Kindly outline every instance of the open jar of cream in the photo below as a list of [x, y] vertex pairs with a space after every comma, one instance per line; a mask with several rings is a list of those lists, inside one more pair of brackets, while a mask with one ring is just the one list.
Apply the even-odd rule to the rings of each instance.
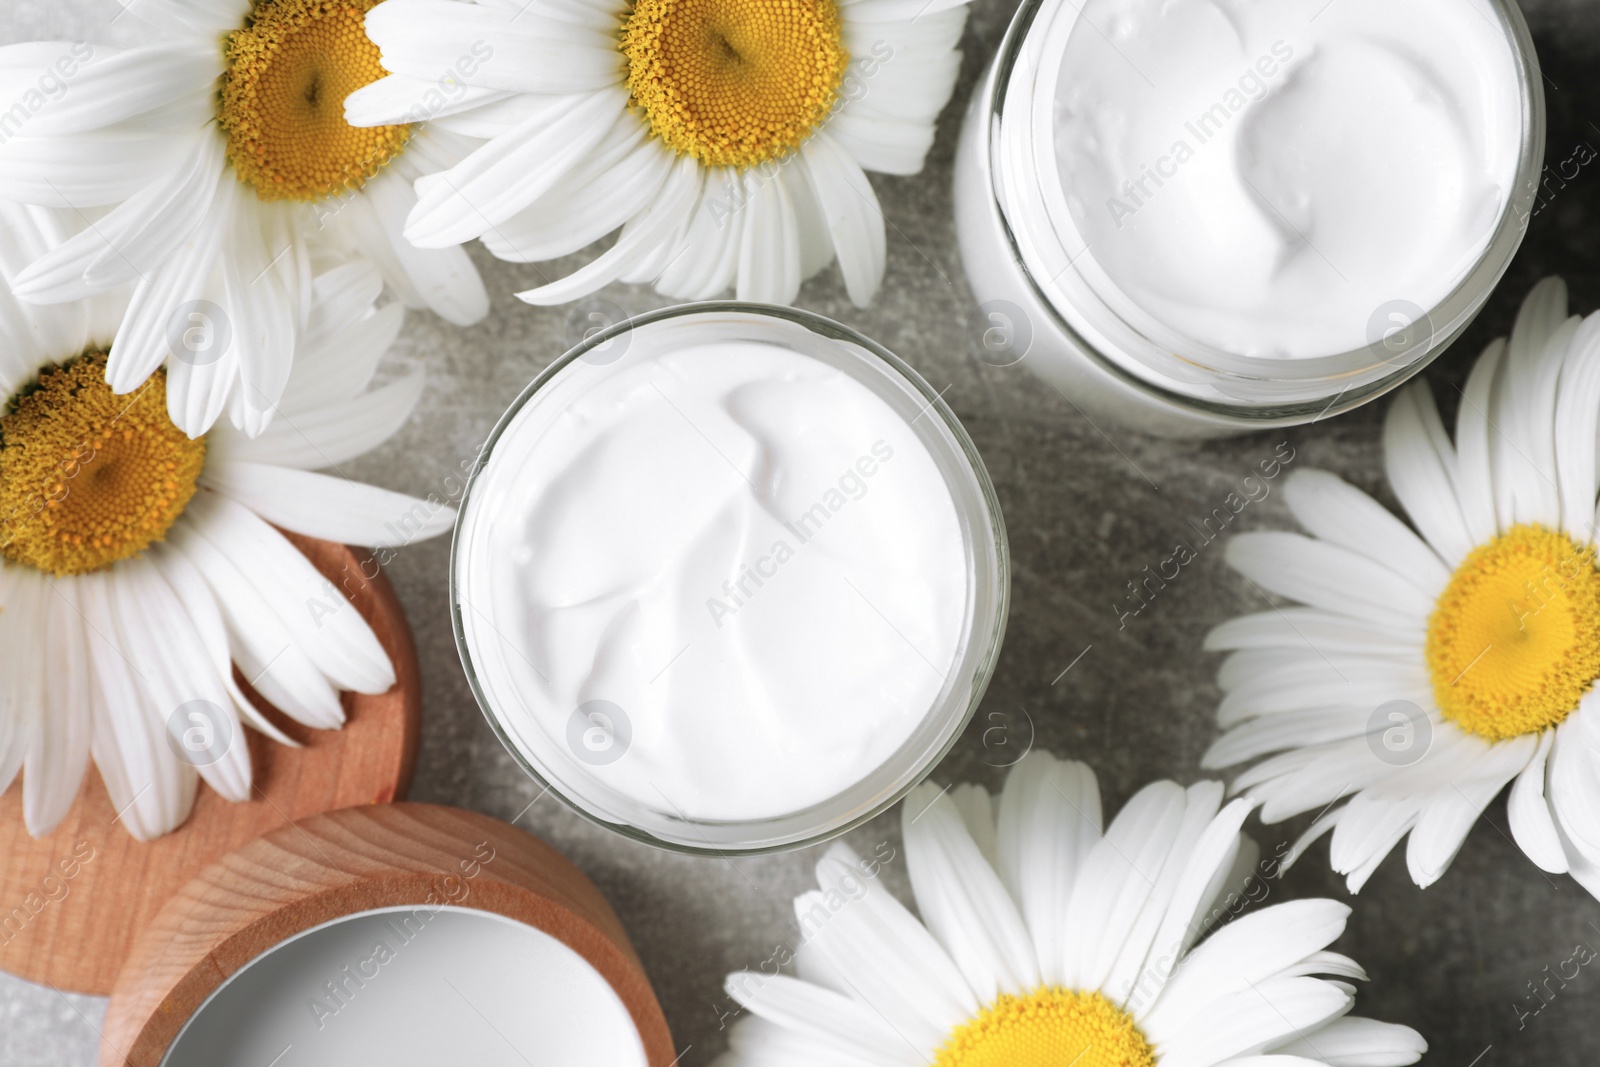
[[796, 848], [842, 832], [891, 805], [926, 774], [958, 736], [982, 696], [1003, 635], [1009, 591], [1004, 526], [990, 481], [965, 431], [936, 393], [895, 355], [841, 325], [796, 309], [714, 302], [649, 313], [596, 334], [552, 365], [516, 401], [490, 437], [466, 493], [453, 547], [452, 596], [457, 641], [474, 691], [492, 726], [525, 768], [581, 812], [628, 835], [679, 851], [728, 853]]
[[1208, 436], [1310, 421], [1369, 401], [1416, 373], [1469, 325], [1518, 248], [1536, 195], [1544, 144], [1544, 104], [1533, 44], [1514, 0], [1024, 0], [969, 107], [956, 166], [956, 225], [968, 277], [981, 305], [974, 332], [992, 364], [1024, 363], [1092, 416], [1161, 435]]

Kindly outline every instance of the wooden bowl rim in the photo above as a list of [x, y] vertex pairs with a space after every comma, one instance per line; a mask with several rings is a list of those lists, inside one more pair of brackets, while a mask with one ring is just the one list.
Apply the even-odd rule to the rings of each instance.
[[[369, 843], [357, 859], [367, 869], [254, 910], [246, 909], [226, 885], [236, 866], [256, 862], [283, 872], [286, 858], [279, 844], [297, 844], [308, 833], [340, 828], [372, 817], [445, 816], [485, 834], [497, 851], [508, 849], [520, 862], [556, 879], [568, 879], [575, 892], [566, 894], [516, 878], [514, 872], [485, 862], [467, 899], [442, 905], [496, 915], [548, 934], [584, 958], [618, 995], [634, 1022], [650, 1067], [670, 1067], [677, 1059], [665, 1017], [638, 957], [608, 902], [588, 877], [556, 849], [533, 835], [483, 813], [442, 805], [403, 802], [333, 810], [280, 827], [215, 860], [165, 904], [139, 937], [113, 992], [103, 1033], [101, 1064], [159, 1065], [186, 1024], [217, 990], [264, 955], [306, 932], [374, 910], [432, 906], [442, 880], [460, 875], [450, 869], [393, 852], [379, 855]], [[235, 913], [214, 932], [200, 939], [184, 936], [190, 910], [209, 907]], [[339, 872], [338, 847], [322, 840], [312, 844], [326, 866], [313, 861], [303, 869]], [[166, 988], [151, 990], [153, 977], [183, 969], [175, 979], [153, 979]]]

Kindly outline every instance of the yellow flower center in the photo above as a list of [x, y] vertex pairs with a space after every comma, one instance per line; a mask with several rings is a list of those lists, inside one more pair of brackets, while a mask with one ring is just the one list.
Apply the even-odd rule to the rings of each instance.
[[935, 1067], [1154, 1067], [1155, 1053], [1130, 1016], [1097, 992], [1087, 993], [1044, 987], [1024, 997], [1002, 996], [976, 1018], [956, 1029], [935, 1056]]
[[261, 200], [315, 201], [359, 188], [402, 150], [409, 136], [410, 126], [352, 127], [344, 119], [344, 103], [348, 94], [385, 76], [378, 47], [365, 35], [364, 15], [381, 0], [257, 0], [246, 27], [228, 35], [225, 49], [227, 68], [222, 81], [219, 121], [228, 138], [227, 153], [239, 179], [253, 187]]
[[1556, 726], [1570, 714], [1600, 674], [1600, 582], [1595, 545], [1581, 545], [1564, 535], [1540, 526], [1520, 525], [1474, 550], [1457, 568], [1429, 620], [1426, 653], [1435, 699], [1444, 716], [1464, 729], [1494, 742]]
[[836, 103], [848, 62], [836, 0], [637, 0], [624, 25], [622, 48], [629, 65], [628, 85], [635, 105], [642, 110], [652, 132], [676, 152], [686, 153], [707, 166], [749, 167], [793, 153], [826, 119]]
[[168, 418], [164, 371], [158, 370], [136, 393], [118, 397], [105, 382], [106, 355], [94, 351], [41, 372], [36, 385], [14, 397], [0, 421], [0, 557], [57, 576], [85, 574], [135, 555], [163, 538], [193, 496], [205, 457], [205, 439], [189, 440]]

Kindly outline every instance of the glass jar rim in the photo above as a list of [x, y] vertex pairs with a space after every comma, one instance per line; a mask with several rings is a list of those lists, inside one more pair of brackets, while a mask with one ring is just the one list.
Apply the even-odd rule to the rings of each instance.
[[[753, 855], [794, 850], [831, 840], [889, 809], [922, 781], [957, 742], [975, 713], [994, 670], [1006, 628], [1010, 594], [1009, 548], [998, 496], [974, 443], [941, 395], [906, 362], [866, 335], [827, 317], [798, 308], [737, 301], [708, 301], [670, 306], [623, 319], [590, 334], [538, 374], [500, 417], [478, 454], [466, 484], [451, 545], [450, 612], [457, 648], [473, 695], [495, 735], [525, 773], [587, 820], [630, 838], [668, 851], [697, 855]], [[982, 515], [966, 514], [953, 486], [951, 499], [966, 530], [983, 537], [983, 545], [965, 544], [972, 588], [962, 638], [952, 662], [949, 683], [925, 712], [917, 730], [936, 726], [934, 742], [908, 752], [920, 736], [916, 731], [884, 762], [846, 790], [818, 804], [775, 817], [744, 820], [701, 820], [678, 814], [666, 822], [692, 830], [699, 840], [676, 836], [602, 815], [565, 787], [553, 769], [536, 762], [502, 721], [475, 657], [465, 609], [463, 571], [471, 552], [469, 541], [479, 489], [498, 443], [524, 411], [571, 365], [630, 332], [697, 316], [724, 316], [729, 323], [769, 320], [798, 326], [825, 339], [853, 347], [921, 401], [920, 412], [933, 415], [956, 460], [970, 478]], [[877, 781], [883, 781], [866, 803], [838, 803]], [[914, 428], [925, 445], [930, 439]]]
[[[982, 162], [992, 214], [999, 222], [1003, 247], [1042, 309], [1068, 338], [1101, 369], [1156, 401], [1248, 423], [1267, 421], [1295, 422], [1345, 411], [1388, 391], [1420, 371], [1466, 329], [1507, 269], [1526, 232], [1542, 171], [1546, 119], [1541, 75], [1532, 38], [1515, 0], [1480, 0], [1494, 12], [1503, 33], [1517, 79], [1522, 120], [1515, 175], [1487, 244], [1472, 266], [1434, 307], [1424, 310], [1427, 343], [1408, 346], [1401, 360], [1377, 352], [1372, 344], [1342, 353], [1293, 359], [1240, 355], [1198, 343], [1181, 355], [1153, 341], [1094, 292], [1090, 313], [1138, 337], [1148, 349], [1119, 359], [1107, 354], [1064, 313], [1051, 286], [1044, 284], [1028, 253], [1028, 234], [1047, 233], [1044, 243], [1061, 244], [1043, 206], [1016, 192], [1025, 177], [1012, 181], [1002, 143], [1009, 131], [1031, 146], [1034, 115], [1007, 116], [1029, 100], [1009, 100], [1014, 75], [1036, 73], [1038, 57], [1029, 52], [1041, 14], [1048, 15], [1052, 0], [1024, 0], [1010, 22], [988, 76], [977, 90], [985, 95], [972, 119], [982, 123]], [[1228, 399], [1221, 400], [1170, 386], [1165, 380], [1226, 383]], [[1013, 225], [1027, 208], [1037, 212], [1038, 227]], [[1076, 314], [1088, 314], [1074, 303]]]

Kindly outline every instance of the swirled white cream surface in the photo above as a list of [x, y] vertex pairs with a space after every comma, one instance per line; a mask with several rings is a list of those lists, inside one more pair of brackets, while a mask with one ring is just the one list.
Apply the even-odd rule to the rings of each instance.
[[1098, 293], [1130, 321], [1141, 311], [1182, 337], [1246, 357], [1312, 357], [1353, 351], [1369, 345], [1391, 311], [1435, 308], [1483, 253], [1512, 191], [1521, 137], [1521, 99], [1514, 56], [1496, 13], [1482, 0], [1085, 0], [1059, 16], [1071, 20], [1053, 100], [1053, 151], [1067, 210], [1084, 248], [1080, 266]]
[[865, 384], [821, 360], [765, 341], [721, 341], [651, 351], [648, 333], [635, 333], [625, 357], [608, 367], [575, 361], [539, 390], [498, 440], [473, 497], [494, 502], [467, 516], [470, 557], [480, 561], [462, 589], [472, 640], [501, 646], [473, 659], [482, 684], [496, 692], [502, 727], [537, 765], [568, 761], [645, 807], [697, 820], [751, 821], [796, 812], [836, 796], [883, 764], [929, 715], [956, 661], [969, 608], [967, 555], [951, 489], [912, 425]]

